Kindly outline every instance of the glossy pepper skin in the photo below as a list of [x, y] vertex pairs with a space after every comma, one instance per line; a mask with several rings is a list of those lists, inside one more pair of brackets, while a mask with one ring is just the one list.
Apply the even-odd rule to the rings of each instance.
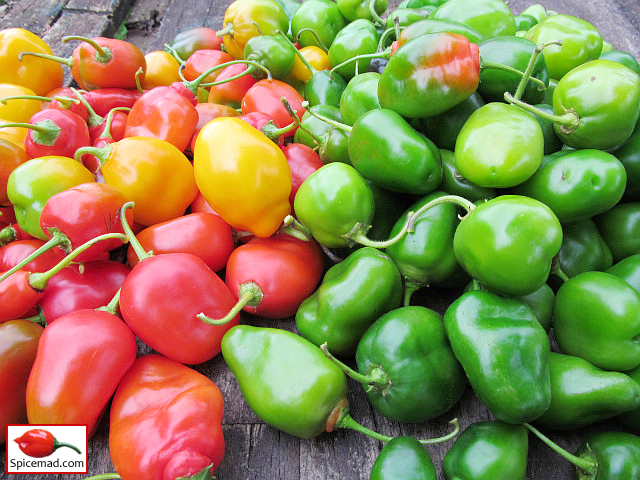
[[442, 179], [442, 169], [439, 150], [433, 142], [417, 131], [395, 111], [383, 108], [369, 110], [355, 121], [349, 137], [349, 156], [351, 163], [362, 176], [379, 186], [395, 192], [419, 195], [430, 193], [438, 187]]
[[26, 395], [29, 422], [40, 424], [88, 424], [88, 435], [93, 434], [104, 411], [120, 380], [133, 363], [136, 355], [135, 337], [129, 328], [115, 315], [105, 311], [87, 309], [73, 312], [58, 318], [46, 328], [41, 336], [35, 361], [28, 381]]
[[416, 438], [408, 436], [403, 436], [395, 438], [387, 443], [379, 453], [372, 467], [369, 480], [392, 480], [401, 478], [404, 480], [435, 480], [437, 477], [434, 465], [429, 454], [425, 448]]
[[551, 261], [561, 247], [562, 229], [559, 221], [550, 209], [539, 201], [518, 195], [502, 195], [479, 205], [461, 221], [454, 235], [454, 250], [456, 257], [463, 267], [472, 277], [494, 289], [507, 294], [516, 295], [525, 295], [538, 289], [546, 282], [551, 268]]
[[206, 469], [206, 473], [197, 478], [209, 478], [221, 463], [225, 452], [225, 444], [221, 425], [224, 411], [224, 404], [221, 392], [212, 380], [186, 366], [155, 354], [138, 358], [119, 384], [111, 405], [109, 432], [109, 451], [116, 470], [123, 480], [134, 480], [143, 478], [151, 480], [171, 480], [194, 477], [197, 473]]
[[393, 110], [404, 117], [413, 118], [420, 118], [442, 113], [467, 98], [477, 89], [480, 71], [478, 49], [477, 45], [471, 44], [464, 36], [454, 33], [442, 32], [417, 36], [400, 47], [393, 55], [381, 74], [378, 90], [380, 105], [384, 108]]
[[535, 420], [534, 424], [542, 428], [552, 430], [564, 430], [577, 429], [614, 416], [636, 409], [640, 406], [640, 384], [624, 373], [603, 370], [579, 357], [552, 352], [549, 358], [551, 385], [551, 403], [547, 411]]
[[295, 314], [297, 327], [302, 336], [319, 346], [326, 342], [331, 353], [338, 355], [353, 355], [360, 339], [368, 327], [381, 315], [399, 306], [401, 299], [402, 285], [399, 272], [390, 257], [376, 249], [369, 247], [364, 247], [355, 251], [342, 261], [330, 268], [325, 275], [319, 288], [304, 300]]
[[483, 37], [478, 31], [466, 24], [453, 20], [442, 18], [438, 19], [431, 17], [418, 21], [404, 28], [400, 33], [398, 40], [398, 48], [413, 38], [426, 33], [450, 32], [459, 34], [464, 36], [472, 43], [479, 44], [483, 41]]
[[326, 2], [322, 0], [311, 0], [303, 3], [293, 16], [291, 22], [291, 29], [292, 33], [302, 47], [317, 45], [317, 41], [311, 32], [301, 30], [309, 28], [316, 32], [320, 40], [326, 47], [330, 46], [338, 32], [345, 26], [347, 22], [337, 4], [333, 2]]
[[[564, 282], [557, 293], [554, 308], [553, 322], [555, 337], [562, 351], [567, 354], [579, 356], [603, 369], [622, 371], [630, 370], [640, 365], [640, 294], [632, 287], [617, 276], [604, 272], [591, 271], [579, 274]], [[581, 314], [576, 314], [576, 309], [579, 305]]]
[[346, 86], [340, 98], [339, 104], [342, 120], [349, 125], [353, 125], [358, 118], [368, 111], [376, 108], [380, 108], [380, 104], [378, 98], [378, 85], [380, 74], [376, 72], [365, 72], [351, 79]]
[[465, 293], [450, 305], [444, 316], [444, 326], [454, 353], [464, 369], [474, 391], [498, 419], [508, 423], [522, 423], [538, 418], [548, 408], [551, 401], [551, 387], [549, 373], [549, 361], [550, 347], [547, 334], [529, 307], [519, 300], [503, 298], [489, 292], [471, 291]]
[[630, 137], [638, 120], [640, 97], [640, 75], [621, 64], [608, 60], [597, 59], [583, 64], [573, 69], [561, 78], [553, 93], [553, 107], [555, 115], [562, 115], [568, 109], [573, 109], [579, 119], [577, 127], [574, 132], [564, 130], [556, 124], [555, 127], [557, 135], [567, 145], [577, 149], [592, 148], [604, 150], [620, 145]]
[[205, 49], [220, 49], [222, 42], [222, 38], [217, 36], [214, 29], [204, 27], [193, 27], [177, 33], [170, 44], [172, 48], [179, 56], [183, 60], [188, 59], [196, 50]]
[[582, 446], [577, 450], [576, 455], [582, 458], [595, 459], [598, 466], [596, 474], [592, 476], [586, 475], [580, 468], [575, 469], [580, 480], [617, 480], [634, 479], [640, 477], [640, 437], [626, 432], [601, 432], [590, 435]]
[[562, 245], [558, 254], [558, 264], [560, 268], [569, 278], [581, 273], [594, 270], [603, 271], [611, 267], [613, 262], [611, 251], [598, 231], [595, 223], [590, 219], [563, 224], [563, 240]]
[[30, 159], [25, 150], [23, 145], [19, 145], [4, 139], [0, 139], [0, 203], [4, 205], [8, 203], [7, 188], [8, 179], [12, 171], [20, 165]]
[[593, 149], [584, 149], [569, 152], [559, 157], [550, 159], [525, 182], [515, 188], [516, 193], [536, 199], [547, 205], [562, 223], [586, 219], [604, 212], [610, 209], [619, 202], [625, 189], [627, 176], [623, 165], [612, 155], [604, 151]]
[[304, 338], [286, 330], [240, 325], [231, 329], [223, 338], [222, 351], [225, 361], [238, 381], [243, 395], [251, 409], [266, 423], [278, 429], [301, 438], [312, 438], [326, 431], [331, 431], [339, 411], [346, 403], [347, 384], [345, 375], [339, 367], [326, 358], [320, 349]]
[[620, 202], [608, 210], [593, 218], [598, 229], [604, 240], [611, 251], [614, 261], [618, 261], [640, 252], [640, 235], [638, 235], [638, 226], [640, 223], [640, 202]]
[[485, 421], [471, 424], [462, 432], [444, 458], [443, 463], [443, 470], [446, 480], [524, 480], [526, 476], [528, 448], [528, 431], [521, 425], [513, 425], [498, 421]]
[[[336, 35], [328, 51], [329, 61], [332, 68], [357, 55], [368, 54], [376, 52], [378, 46], [379, 38], [375, 25], [369, 19], [359, 18], [345, 25]], [[355, 76], [357, 67], [359, 73], [368, 71], [369, 65], [369, 59], [362, 59], [356, 67], [356, 62], [338, 68], [336, 72], [347, 81]]]
[[3, 360], [0, 370], [0, 381], [2, 381], [3, 388], [0, 394], [0, 439], [0, 445], [6, 441], [6, 424], [23, 424], [27, 422], [27, 416], [25, 395], [28, 377], [34, 362], [40, 337], [44, 329], [40, 324], [27, 320], [11, 320], [0, 324], [0, 355]]
[[290, 210], [288, 199], [292, 185], [291, 173], [285, 157], [280, 148], [262, 133], [241, 119], [233, 117], [221, 117], [213, 120], [203, 127], [196, 141], [194, 155], [194, 171], [199, 190], [215, 211], [228, 223], [236, 229], [247, 230], [260, 237], [267, 237], [275, 233]]
[[443, 3], [430, 17], [434, 19], [447, 19], [457, 21], [476, 29], [484, 38], [489, 38], [501, 35], [515, 35], [515, 21], [513, 13], [507, 4], [501, 0], [454, 0]]
[[76, 447], [72, 445], [60, 442], [48, 431], [44, 429], [32, 429], [25, 432], [19, 437], [13, 440], [18, 444], [21, 451], [26, 455], [30, 457], [39, 458], [47, 457], [59, 448], [64, 446], [72, 448], [78, 453], [81, 451]]
[[367, 397], [375, 409], [387, 417], [404, 422], [423, 422], [436, 417], [452, 408], [461, 397], [467, 384], [463, 369], [456, 359], [446, 337], [441, 316], [432, 310], [421, 306], [409, 306], [395, 309], [379, 317], [366, 331], [357, 346], [356, 361], [360, 372], [377, 380], [368, 385], [363, 384]]

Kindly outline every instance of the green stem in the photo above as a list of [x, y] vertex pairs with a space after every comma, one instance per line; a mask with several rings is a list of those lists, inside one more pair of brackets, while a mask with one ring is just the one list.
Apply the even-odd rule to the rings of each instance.
[[71, 243], [67, 236], [57, 229], [52, 229], [52, 237], [45, 243], [10, 269], [0, 275], [0, 282], [1, 282], [12, 274], [19, 270], [30, 262], [44, 253], [60, 245], [65, 252], [70, 252], [72, 248]]
[[[326, 342], [319, 346], [323, 353], [330, 361], [336, 365], [348, 376], [354, 380], [362, 384], [371, 385], [378, 385], [382, 384], [382, 383], [375, 382], [371, 376], [363, 374], [353, 369], [336, 358], [329, 352], [327, 343]], [[388, 385], [389, 381], [387, 375], [387, 381], [383, 383], [384, 385]]]
[[536, 47], [530, 58], [527, 66], [514, 95], [515, 100], [520, 100], [524, 92], [525, 87], [531, 76], [534, 67], [538, 57], [541, 52], [548, 46], [553, 44], [558, 45], [562, 45], [562, 41], [552, 41], [536, 45]]
[[[14, 122], [1, 123], [0, 128], [11, 127], [27, 128], [32, 130], [36, 132], [42, 136], [47, 138], [51, 137], [56, 136], [60, 133], [60, 128], [53, 122], [49, 120], [44, 120], [35, 124], [28, 123]], [[48, 143], [40, 142], [36, 142], [43, 144], [50, 144]]]
[[172, 55], [178, 62], [181, 66], [185, 65], [186, 61], [181, 58], [179, 54], [171, 45], [167, 44], [164, 45], [166, 51]]
[[[143, 94], [144, 92], [140, 78], [144, 72], [142, 68], [143, 67], [139, 67], [134, 76], [136, 84], [136, 88], [140, 94]], [[180, 75], [182, 79], [184, 79], [181, 74]], [[180, 70], [179, 68], [179, 72], [180, 74]]]
[[570, 453], [558, 445], [533, 426], [525, 422], [523, 425], [525, 427], [544, 443], [557, 453], [580, 469], [591, 475], [595, 475], [597, 471], [598, 467], [597, 461], [579, 457]]
[[385, 23], [377, 12], [375, 8], [375, 6], [376, 0], [370, 0], [368, 4], [368, 8], [371, 16], [372, 18], [372, 22], [378, 26], [383, 26]]
[[565, 109], [565, 113], [562, 115], [556, 115], [550, 114], [536, 107], [517, 99], [508, 92], [505, 92], [504, 99], [509, 103], [514, 104], [540, 117], [556, 124], [563, 133], [570, 134], [574, 132], [579, 125], [580, 119], [576, 112], [572, 109]]
[[222, 29], [218, 31], [215, 32], [216, 36], [220, 37], [226, 35], [230, 35], [232, 38], [234, 34], [234, 27], [232, 22], [228, 22], [226, 26]]
[[405, 277], [404, 282], [404, 287], [403, 306], [409, 306], [411, 299], [412, 295], [418, 290], [424, 286], [423, 284], [410, 280]]
[[14, 227], [10, 225], [0, 230], [0, 247], [4, 246], [16, 240], [17, 238], [17, 233]]
[[408, 232], [410, 222], [413, 216], [413, 212], [409, 212], [407, 219], [403, 227], [395, 236], [385, 240], [372, 240], [367, 237], [366, 234], [371, 227], [371, 225], [366, 225], [358, 223], [353, 227], [351, 231], [342, 236], [346, 239], [364, 246], [381, 249], [387, 248], [401, 240]]
[[154, 255], [152, 251], [146, 252], [136, 237], [127, 221], [125, 213], [129, 209], [133, 209], [135, 205], [133, 201], [129, 201], [122, 206], [120, 210], [120, 218], [124, 233], [129, 236], [129, 242], [131, 246], [136, 254], [140, 262]]
[[294, 237], [303, 241], [310, 241], [312, 237], [311, 232], [301, 223], [291, 215], [287, 215], [283, 220], [283, 223], [280, 230], [284, 233]]
[[408, 231], [413, 232], [415, 223], [420, 215], [429, 209], [443, 203], [454, 203], [464, 208], [469, 214], [475, 207], [474, 203], [462, 197], [455, 195], [445, 195], [440, 197], [436, 198], [425, 204], [413, 213], [408, 221]]
[[297, 49], [286, 34], [280, 30], [276, 31], [286, 42], [290, 44], [291, 48], [293, 49], [296, 55], [305, 66], [309, 70], [312, 75], [319, 71], [313, 67], [300, 51], [301, 50]]
[[38, 307], [38, 312], [36, 315], [21, 319], [23, 320], [32, 321], [30, 322], [36, 323], [44, 327], [48, 324], [47, 323], [43, 312], [41, 307]]
[[[325, 143], [322, 137], [318, 136], [315, 132], [313, 132], [304, 126], [301, 122], [300, 118], [295, 110], [288, 101], [285, 97], [281, 97], [281, 101], [290, 116], [293, 120], [296, 126], [306, 133], [312, 138], [319, 148]], [[308, 102], [303, 102], [303, 106], [304, 105], [308, 106]], [[307, 110], [311, 116], [313, 113]]]
[[113, 107], [107, 115], [103, 130], [98, 137], [105, 137], [114, 139], [111, 133], [111, 127], [115, 111], [129, 111], [132, 109], [128, 107]]
[[307, 27], [299, 30], [297, 34], [297, 41], [299, 42], [301, 34], [301, 33], [306, 32], [311, 33], [311, 34], [316, 42], [318, 47], [320, 48], [326, 53], [328, 52], [328, 48], [326, 46], [322, 41], [319, 36], [317, 32], [311, 28]]
[[563, 271], [558, 263], [554, 263], [552, 267], [551, 273], [555, 275], [560, 278], [563, 282], [563, 283], [566, 282], [571, 278]]
[[192, 81], [185, 81], [184, 84], [195, 94], [198, 86], [209, 87], [229, 82], [239, 77], [238, 76], [230, 77], [224, 80], [205, 83], [201, 84], [202, 80], [212, 73], [218, 70], [234, 64], [245, 64], [250, 66], [246, 71], [238, 75], [241, 76], [250, 74], [257, 69], [262, 70], [267, 76], [267, 80], [272, 80], [271, 72], [264, 66], [258, 62], [247, 59], [242, 60], [235, 60], [220, 64], [208, 70]]
[[35, 100], [43, 102], [51, 102], [55, 100], [64, 108], [70, 108], [72, 103], [79, 104], [81, 101], [67, 97], [61, 96], [56, 96], [53, 98], [41, 96], [33, 95], [16, 95], [14, 96], [8, 96], [0, 99], [0, 103], [6, 105], [9, 100]]
[[119, 239], [126, 243], [129, 239], [128, 235], [117, 233], [106, 233], [108, 234], [103, 234], [88, 241], [76, 248], [57, 264], [47, 271], [45, 272], [35, 272], [29, 275], [29, 284], [36, 290], [41, 291], [45, 289], [49, 280], [52, 277], [64, 268], [71, 264], [78, 255], [90, 248], [97, 243], [104, 240], [113, 239]]
[[110, 156], [113, 147], [112, 144], [108, 144], [103, 147], [93, 147], [91, 146], [81, 147], [77, 149], [74, 155], [74, 159], [79, 162], [82, 162], [83, 155], [88, 154], [93, 155], [97, 157], [100, 163], [98, 170], [106, 163]]
[[398, 33], [395, 26], [385, 30], [380, 37], [379, 44], [378, 42], [377, 52], [381, 52], [385, 50], [384, 44], [386, 41], [390, 33], [395, 33], [397, 40]]
[[390, 48], [381, 52], [372, 53], [368, 54], [363, 54], [352, 57], [339, 64], [335, 66], [330, 70], [330, 75], [340, 68], [350, 64], [354, 62], [358, 62], [361, 60], [373, 59], [378, 58], [382, 58], [389, 59], [391, 53]]
[[260, 130], [271, 140], [277, 144], [280, 142], [280, 136], [285, 134], [295, 129], [297, 126], [295, 121], [285, 127], [279, 128], [271, 120], [262, 126]]
[[121, 289], [118, 289], [118, 290], [114, 296], [106, 306], [103, 306], [96, 309], [102, 311], [103, 311], [116, 315], [120, 299]]
[[95, 40], [82, 36], [77, 36], [73, 35], [71, 36], [65, 36], [60, 40], [65, 43], [71, 40], [79, 40], [88, 44], [94, 48], [96, 52], [95, 60], [101, 63], [106, 63], [110, 61], [113, 56], [109, 48], [100, 46]]
[[21, 61], [24, 55], [37, 57], [54, 61], [64, 64], [71, 68], [73, 65], [73, 57], [65, 58], [61, 57], [42, 53], [34, 52], [21, 52], [18, 56], [18, 60]]
[[[511, 66], [490, 61], [486, 61], [481, 59], [480, 68], [483, 69], [493, 69], [500, 70], [512, 73], [518, 75], [522, 78], [528, 77], [528, 81], [530, 81], [538, 84], [538, 89], [543, 92], [547, 87], [543, 81], [535, 77], [531, 77], [531, 72], [523, 72]], [[524, 86], [518, 97], [518, 91], [516, 91], [515, 98], [520, 99], [524, 91]], [[522, 85], [526, 86], [526, 82], [521, 81], [518, 88]]]
[[72, 92], [75, 94], [79, 102], [81, 102], [86, 109], [89, 115], [87, 122], [89, 127], [94, 126], [100, 125], [104, 121], [104, 117], [97, 114], [93, 108], [89, 103], [81, 94], [77, 89], [71, 87]]
[[[256, 293], [251, 289], [246, 289], [240, 296], [237, 302], [234, 306], [224, 317], [217, 319], [212, 318], [203, 313], [199, 313], [197, 316], [201, 321], [209, 325], [225, 325], [239, 314], [244, 307], [248, 305], [256, 299]], [[262, 292], [260, 292], [260, 301], [262, 298]]]
[[80, 454], [82, 453], [80, 449], [72, 444], [60, 442], [56, 439], [54, 439], [54, 450], [55, 450], [61, 447], [67, 447], [72, 449], [78, 453]]
[[[307, 112], [311, 115], [323, 121], [328, 124], [346, 132], [347, 133], [351, 133], [352, 127], [343, 123], [334, 120], [324, 116], [311, 111], [310, 109], [307, 109]], [[308, 101], [302, 102], [302, 106], [306, 109], [309, 105]]]

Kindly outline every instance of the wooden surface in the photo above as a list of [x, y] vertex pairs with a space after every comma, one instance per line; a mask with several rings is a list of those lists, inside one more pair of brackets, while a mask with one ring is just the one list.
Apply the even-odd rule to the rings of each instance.
[[[226, 445], [225, 459], [217, 471], [218, 478], [232, 480], [254, 479], [309, 480], [368, 480], [370, 469], [383, 444], [351, 431], [339, 431], [309, 440], [301, 440], [262, 424], [245, 403], [233, 376], [219, 357], [195, 368], [215, 381], [225, 396], [224, 430]], [[62, 35], [83, 34], [89, 36], [112, 35], [125, 18], [129, 39], [146, 52], [163, 48], [178, 32], [196, 26], [220, 27], [228, 0], [10, 0], [0, 3], [0, 29], [10, 27], [24, 27], [43, 36], [57, 55], [69, 56], [74, 45], [59, 43]], [[616, 48], [628, 51], [640, 59], [640, 3], [636, 0], [619, 0], [610, 2], [575, 0], [557, 0], [545, 2], [548, 8], [582, 18], [594, 24]], [[386, 419], [371, 409], [360, 386], [351, 380], [349, 399], [353, 418], [368, 427], [389, 435], [439, 436], [449, 431], [448, 420], [458, 417], [463, 428], [473, 422], [493, 418], [486, 407], [468, 390], [459, 404], [443, 416], [424, 424], [402, 424]], [[572, 467], [535, 439], [530, 438], [528, 479], [573, 479]], [[110, 472], [114, 469], [108, 456], [107, 434], [108, 418], [104, 418], [89, 446], [89, 474]], [[549, 434], [555, 441], [572, 450], [582, 443], [590, 432], [624, 429], [612, 420], [575, 432]], [[415, 294], [413, 304], [421, 304], [442, 312], [459, 291], [425, 291]], [[11, 475], [10, 479], [23, 480], [82, 479], [84, 475]], [[441, 461], [451, 442], [441, 445], [428, 447], [441, 480]], [[294, 329], [293, 321], [265, 321], [246, 315], [243, 321], [259, 325]], [[533, 2], [522, 0], [508, 2], [516, 15]], [[0, 478], [4, 477], [4, 448], [0, 455]]]

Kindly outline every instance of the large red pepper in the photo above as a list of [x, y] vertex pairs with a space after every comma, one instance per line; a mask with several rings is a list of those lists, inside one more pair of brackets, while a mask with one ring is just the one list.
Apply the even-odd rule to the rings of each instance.
[[139, 357], [121, 381], [114, 396], [110, 412], [109, 449], [112, 462], [122, 480], [171, 480], [192, 478], [201, 471], [200, 479], [210, 479], [224, 457], [224, 439], [221, 425], [224, 411], [223, 397], [213, 381], [188, 367], [159, 355], [150, 355]]

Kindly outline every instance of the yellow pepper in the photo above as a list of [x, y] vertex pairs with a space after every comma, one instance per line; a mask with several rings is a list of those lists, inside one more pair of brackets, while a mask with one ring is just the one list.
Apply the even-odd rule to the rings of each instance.
[[236, 229], [248, 231], [259, 237], [268, 237], [277, 231], [283, 220], [290, 211], [289, 196], [292, 186], [291, 170], [281, 149], [261, 132], [246, 122], [236, 117], [221, 117], [208, 122], [201, 130], [196, 140], [194, 150], [194, 169], [197, 185], [203, 196], [215, 211], [228, 223]]
[[45, 96], [51, 91], [62, 86], [64, 77], [62, 66], [57, 62], [28, 55], [19, 60], [19, 54], [26, 51], [53, 55], [52, 49], [42, 39], [35, 34], [25, 29], [19, 28], [8, 28], [0, 31], [0, 82], [20, 85], [30, 88], [38, 95]]
[[[32, 115], [36, 113], [42, 109], [42, 103], [40, 100], [26, 99], [10, 99], [4, 103], [0, 103], [0, 118], [11, 122], [28, 123]], [[35, 92], [29, 88], [24, 86], [7, 83], [0, 83], [0, 100], [12, 96], [35, 96]]]
[[169, 53], [165, 51], [152, 51], [145, 55], [146, 64], [147, 66], [144, 79], [142, 82], [142, 89], [147, 90], [157, 86], [168, 86], [175, 82], [181, 81], [178, 72], [181, 64]]
[[[319, 47], [315, 46], [308, 46], [300, 49], [299, 51], [312, 67], [318, 71], [323, 70], [331, 69], [327, 53]], [[307, 82], [311, 78], [312, 74], [296, 54], [294, 67], [290, 75], [294, 78], [303, 82]]]

